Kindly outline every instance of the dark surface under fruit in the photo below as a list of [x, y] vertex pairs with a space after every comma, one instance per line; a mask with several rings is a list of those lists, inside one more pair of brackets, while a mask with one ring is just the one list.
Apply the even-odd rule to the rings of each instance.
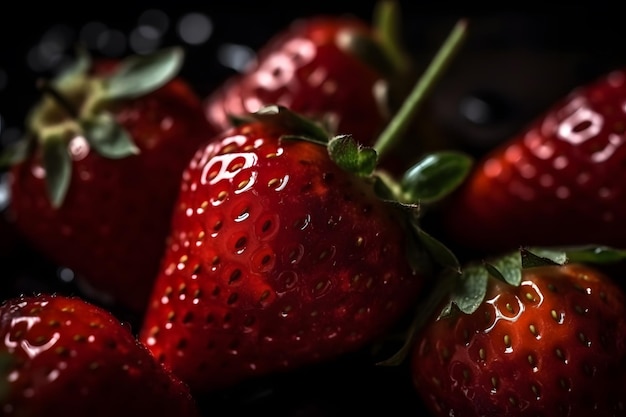
[[[566, 11], [552, 10], [488, 13], [469, 4], [456, 9], [445, 2], [426, 10], [418, 10], [417, 3], [400, 2], [405, 11], [405, 36], [408, 47], [418, 59], [429, 60], [458, 17], [470, 16], [470, 36], [453, 66], [433, 92], [431, 104], [436, 123], [455, 145], [475, 155], [479, 155], [523, 127], [532, 117], [573, 87], [606, 71], [626, 64], [626, 56], [618, 43], [625, 31], [617, 16], [595, 11], [591, 4], [573, 7]], [[394, 368], [375, 366], [372, 359], [384, 357], [385, 350], [396, 346], [385, 346], [382, 352], [363, 351], [329, 363], [292, 373], [254, 381], [208, 398], [198, 399], [206, 414], [212, 416], [270, 412], [276, 416], [337, 416], [349, 414], [423, 415], [422, 405], [414, 392], [405, 365]], [[28, 55], [49, 29], [60, 23], [76, 33], [86, 21], [98, 20], [127, 34], [135, 27], [137, 16], [149, 7], [137, 1], [121, 14], [113, 10], [78, 10], [69, 15], [61, 3], [47, 4], [36, 15], [8, 12], [8, 18], [24, 26], [4, 25], [0, 28], [0, 145], [9, 142], [21, 126], [26, 111], [36, 96], [35, 79], [50, 74], [55, 64], [37, 72], [28, 66]], [[350, 11], [369, 20], [375, 2], [367, 1], [354, 6], [306, 3], [283, 13], [272, 12], [273, 4], [259, 3], [248, 9], [236, 2], [218, 6], [206, 4], [203, 10], [182, 1], [175, 5], [150, 3], [150, 8], [161, 8], [174, 18], [189, 12], [202, 12], [213, 21], [213, 33], [206, 43], [186, 46], [189, 54], [183, 72], [204, 96], [234, 70], [219, 63], [217, 56], [221, 46], [228, 43], [242, 44], [255, 49], [293, 18], [322, 12], [341, 13]], [[0, 298], [5, 298], [23, 293], [54, 292], [82, 295], [95, 302], [100, 301], [84, 291], [70, 272], [44, 258], [16, 236], [6, 239], [8, 231], [0, 227]], [[137, 330], [139, 320], [113, 305], [105, 305]], [[173, 19], [163, 41], [164, 45], [180, 44]], [[424, 228], [437, 235], [437, 220], [434, 216]], [[469, 259], [474, 254], [460, 253], [461, 259]]]

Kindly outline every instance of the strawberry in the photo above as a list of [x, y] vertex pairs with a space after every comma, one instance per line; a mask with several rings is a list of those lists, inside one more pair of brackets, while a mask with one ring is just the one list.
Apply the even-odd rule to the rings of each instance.
[[[402, 132], [419, 101], [414, 94], [426, 85], [420, 80], [390, 128], [373, 147], [363, 146], [350, 135], [331, 135], [315, 121], [282, 106], [268, 106], [233, 121], [238, 122], [200, 147], [183, 173], [167, 246], [138, 337], [165, 366], [171, 369], [199, 395], [234, 386], [244, 381], [324, 362], [355, 351], [382, 337], [412, 306], [428, 285], [436, 264], [456, 264], [456, 258], [419, 226], [419, 205], [414, 201], [443, 199], [469, 170], [467, 156], [448, 153], [428, 155], [397, 181], [376, 169], [378, 160]], [[466, 21], [458, 22], [430, 68], [433, 75], [446, 63], [465, 35]]]
[[279, 106], [269, 106], [200, 148], [184, 173], [167, 248], [139, 337], [156, 357], [198, 393], [227, 388], [245, 380], [315, 364], [358, 350], [382, 335], [412, 307], [430, 281], [433, 264], [425, 248], [432, 248], [434, 239], [424, 239], [425, 233], [417, 225], [417, 206], [394, 198], [393, 187], [373, 174], [376, 152], [358, 144], [349, 135], [331, 137], [308, 119]]
[[472, 172], [457, 192], [446, 204], [441, 216], [444, 229], [450, 240], [466, 248], [486, 254], [495, 250], [513, 250], [522, 245], [562, 246], [567, 245], [593, 244], [626, 247], [626, 235], [622, 231], [626, 224], [626, 214], [622, 208], [626, 205], [626, 190], [623, 185], [626, 181], [626, 149], [623, 145], [626, 123], [622, 106], [626, 98], [626, 68], [610, 73], [575, 89], [532, 122], [528, 127], [478, 160]]
[[144, 345], [139, 343], [128, 327], [121, 323], [109, 312], [80, 298], [56, 295], [40, 294], [5, 300], [0, 308], [0, 369], [0, 415], [5, 416], [41, 416], [45, 415], [82, 416], [200, 416], [187, 387], [156, 362]]
[[99, 301], [139, 314], [144, 310], [162, 252], [182, 170], [199, 144], [213, 133], [205, 120], [200, 99], [183, 78], [176, 76], [184, 58], [179, 48], [168, 48], [151, 55], [118, 60], [90, 59], [81, 55], [75, 64], [43, 89], [48, 93], [33, 109], [27, 120], [28, 134], [5, 155], [10, 167], [11, 199], [9, 209], [14, 217], [17, 230], [47, 257], [59, 265], [73, 269], [80, 279], [86, 295], [93, 295], [86, 289], [95, 289]]
[[[322, 122], [332, 134], [349, 134], [362, 144], [371, 146], [388, 123], [410, 89], [418, 69], [411, 56], [405, 51], [401, 41], [401, 20], [396, 2], [383, 0], [375, 11], [372, 24], [354, 15], [316, 15], [299, 18], [270, 38], [258, 51], [255, 58], [245, 70], [230, 77], [205, 99], [206, 115], [211, 124], [221, 129], [229, 127], [231, 117], [257, 111], [263, 106], [277, 104]], [[427, 115], [428, 107], [423, 110], [413, 123], [411, 142], [406, 145], [408, 149], [386, 154], [381, 164], [395, 173], [401, 172], [418, 159], [417, 155], [424, 149], [429, 138], [437, 137], [432, 121]], [[412, 140], [413, 136], [421, 140]]]
[[581, 260], [590, 258], [589, 252], [561, 252], [523, 249], [519, 252], [465, 268], [451, 294], [419, 332], [410, 351], [410, 365], [414, 386], [434, 416], [570, 416], [615, 416], [624, 414], [626, 393], [626, 314], [625, 295], [612, 279], [597, 267]]

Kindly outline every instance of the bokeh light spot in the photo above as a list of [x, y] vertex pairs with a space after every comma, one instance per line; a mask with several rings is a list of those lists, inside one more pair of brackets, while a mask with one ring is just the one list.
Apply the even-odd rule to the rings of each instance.
[[224, 43], [217, 49], [217, 58], [220, 64], [228, 68], [234, 69], [236, 71], [243, 72], [256, 57], [254, 50], [246, 46], [237, 44]]
[[195, 13], [189, 13], [185, 15], [179, 20], [178, 27], [178, 34], [183, 41], [189, 44], [196, 45], [204, 43], [209, 39], [213, 31], [213, 24], [209, 17], [203, 14], [193, 12]]

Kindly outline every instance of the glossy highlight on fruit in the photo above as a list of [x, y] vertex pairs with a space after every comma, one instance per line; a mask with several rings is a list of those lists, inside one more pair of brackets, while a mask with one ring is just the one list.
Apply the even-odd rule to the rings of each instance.
[[452, 308], [430, 323], [420, 335], [412, 353], [411, 366], [414, 383], [424, 401], [436, 417], [453, 415], [463, 417], [492, 415], [521, 416], [533, 415], [548, 416], [609, 416], [622, 415], [625, 409], [626, 309], [624, 292], [610, 278], [592, 266], [576, 263], [555, 264], [524, 269], [518, 286], [489, 275], [485, 296], [470, 313], [461, 311], [464, 307]]
[[407, 311], [426, 284], [429, 274], [425, 263], [420, 270], [410, 261], [427, 262], [420, 251], [409, 244], [410, 235], [396, 209], [377, 197], [370, 181], [344, 171], [330, 159], [326, 146], [289, 136], [297, 131], [267, 122], [251, 122], [229, 131], [199, 150], [184, 173], [167, 249], [141, 332], [140, 338], [157, 358], [200, 393], [231, 386], [248, 379], [324, 361], [358, 349], [377, 338]]
[[76, 297], [42, 294], [4, 300], [0, 309], [0, 416], [38, 416], [49, 415], [80, 416], [131, 416], [142, 415], [159, 416], [178, 415], [186, 417], [199, 417], [195, 403], [185, 386], [157, 363], [146, 348], [138, 342], [128, 327], [107, 311]]
[[456, 196], [447, 205], [444, 217], [446, 231], [453, 240], [464, 248], [485, 252], [513, 250], [524, 245], [566, 245], [593, 244], [626, 247], [626, 237], [623, 231], [625, 223], [626, 191], [624, 193], [626, 152], [625, 140], [626, 118], [624, 103], [626, 96], [626, 70], [620, 68], [574, 90], [516, 135], [481, 159]]

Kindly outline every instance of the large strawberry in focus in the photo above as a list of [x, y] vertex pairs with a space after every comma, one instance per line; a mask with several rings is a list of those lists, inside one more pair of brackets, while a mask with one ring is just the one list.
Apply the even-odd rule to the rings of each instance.
[[531, 123], [529, 127], [485, 156], [478, 162], [466, 182], [446, 205], [443, 220], [447, 233], [456, 244], [482, 253], [515, 249], [522, 245], [565, 245], [594, 244], [626, 247], [626, 187], [626, 114], [623, 107], [626, 97], [626, 68], [612, 72], [576, 89]]
[[[626, 298], [621, 288], [597, 267], [577, 259], [576, 254], [560, 253], [553, 251], [534, 252], [523, 251], [491, 260], [484, 264], [472, 264], [465, 269], [453, 290], [418, 335], [412, 349], [410, 364], [415, 387], [434, 416], [478, 417], [483, 416], [624, 416], [626, 407]], [[603, 255], [603, 251], [583, 253], [585, 260]]]
[[26, 122], [27, 133], [24, 140], [15, 144], [5, 156], [4, 162], [10, 164], [11, 197], [9, 209], [19, 232], [46, 256], [59, 265], [73, 269], [89, 295], [99, 294], [97, 300], [116, 305], [135, 313], [143, 313], [163, 249], [182, 171], [199, 144], [213, 133], [205, 119], [200, 100], [187, 82], [177, 75], [184, 57], [180, 48], [169, 48], [150, 55], [128, 57], [123, 60], [92, 59], [80, 54], [75, 64], [43, 87], [45, 94], [29, 115]]
[[131, 331], [109, 312], [79, 298], [41, 294], [5, 300], [0, 307], [0, 407], [0, 415], [17, 417], [50, 415], [71, 417], [126, 416], [169, 416], [196, 417], [200, 415], [186, 385], [157, 363], [146, 348], [136, 340]]
[[[349, 134], [362, 144], [372, 145], [403, 101], [421, 70], [404, 49], [401, 40], [401, 18], [397, 2], [382, 0], [374, 13], [375, 21], [371, 24], [353, 15], [317, 15], [299, 18], [268, 40], [257, 53], [255, 59], [244, 71], [229, 78], [205, 99], [206, 115], [211, 124], [223, 129], [231, 125], [231, 117], [255, 111], [266, 105], [280, 105], [322, 122], [332, 134]], [[427, 116], [428, 107], [426, 102], [407, 136], [406, 148], [386, 154], [380, 164], [395, 173], [400, 173], [417, 160], [420, 153], [435, 146], [443, 147], [442, 137], [435, 134], [434, 125]]]
[[[437, 253], [441, 260], [450, 255], [418, 226], [418, 206], [395, 197], [409, 195], [409, 182], [394, 188], [373, 173], [376, 163], [376, 151], [360, 145], [349, 135], [331, 137], [308, 119], [280, 107], [269, 106], [200, 148], [184, 173], [167, 248], [139, 337], [160, 361], [191, 386], [197, 394], [230, 387], [245, 380], [326, 361], [357, 350], [379, 338], [413, 307], [430, 283], [435, 266], [429, 253]], [[413, 176], [415, 181], [426, 185], [423, 174]]]

